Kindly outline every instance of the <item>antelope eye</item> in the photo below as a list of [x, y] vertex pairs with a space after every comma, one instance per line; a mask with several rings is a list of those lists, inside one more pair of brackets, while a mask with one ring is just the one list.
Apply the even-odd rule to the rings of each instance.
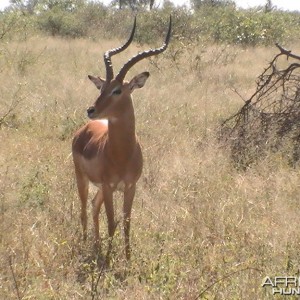
[[117, 89], [113, 91], [113, 94], [116, 95], [120, 95], [122, 93], [121, 89]]

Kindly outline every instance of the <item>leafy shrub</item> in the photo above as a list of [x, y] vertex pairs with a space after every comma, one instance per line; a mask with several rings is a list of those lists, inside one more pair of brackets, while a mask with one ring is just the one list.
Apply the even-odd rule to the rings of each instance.
[[35, 30], [35, 22], [34, 18], [31, 17], [33, 16], [28, 16], [23, 14], [19, 11], [10, 11], [0, 12], [0, 41], [9, 40], [18, 38], [24, 40]]
[[[173, 42], [184, 46], [195, 45], [200, 41], [209, 39], [215, 42], [220, 43], [250, 45], [266, 45], [299, 38], [300, 14], [285, 12], [277, 10], [265, 10], [261, 8], [246, 10], [238, 10], [229, 0], [228, 5], [201, 5], [194, 11], [184, 7], [175, 7], [167, 3], [161, 8], [153, 9], [149, 11], [142, 7], [138, 10], [138, 28], [136, 33], [135, 40], [142, 44], [155, 44], [159, 42], [164, 32], [169, 15], [173, 15]], [[118, 10], [112, 6], [105, 6], [101, 3], [89, 2], [85, 0], [71, 0], [57, 3], [51, 6], [44, 6], [32, 14], [25, 14], [21, 11], [14, 10], [14, 13], [19, 13], [19, 18], [29, 20], [39, 29], [50, 34], [73, 38], [87, 36], [91, 37], [118, 38], [124, 39], [132, 25], [133, 13], [130, 8]], [[0, 15], [0, 35], [2, 20]]]
[[41, 30], [49, 33], [54, 36], [57, 35], [73, 37], [80, 37], [86, 35], [86, 30], [79, 19], [76, 17], [76, 13], [72, 12], [65, 12], [56, 8], [50, 10], [45, 12], [38, 17], [37, 22], [38, 26]]
[[210, 36], [215, 42], [230, 43], [248, 45], [254, 45], [261, 44], [265, 45], [272, 44], [276, 42], [281, 42], [291, 37], [291, 35], [298, 36], [297, 31], [294, 29], [297, 28], [297, 19], [299, 19], [299, 15], [279, 11], [265, 12], [261, 10], [237, 10], [232, 7], [222, 7], [218, 8], [206, 7], [201, 10], [197, 11], [196, 15], [198, 19], [205, 19], [205, 28], [206, 34]]

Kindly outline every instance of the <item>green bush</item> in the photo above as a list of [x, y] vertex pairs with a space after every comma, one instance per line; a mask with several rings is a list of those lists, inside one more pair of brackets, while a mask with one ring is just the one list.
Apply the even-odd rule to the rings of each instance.
[[86, 35], [86, 28], [82, 25], [81, 20], [77, 18], [76, 12], [65, 12], [57, 8], [55, 8], [45, 12], [39, 16], [37, 20], [38, 28], [45, 32], [49, 33], [53, 36], [58, 35], [63, 36], [67, 36], [75, 38], [76, 37], [81, 37]]
[[222, 7], [218, 8], [206, 7], [195, 13], [196, 18], [199, 20], [205, 19], [205, 33], [209, 36], [216, 42], [235, 44], [252, 45], [256, 45], [260, 44], [265, 45], [272, 44], [289, 39], [293, 36], [295, 37], [299, 36], [298, 31], [299, 26], [296, 21], [300, 19], [300, 14], [295, 14], [279, 11], [265, 12], [261, 10], [237, 10], [231, 7]]
[[34, 32], [35, 28], [35, 21], [33, 17], [29, 15], [25, 15], [21, 12], [16, 10], [12, 10], [10, 11], [0, 12], [0, 41], [16, 39], [22, 39], [22, 40], [26, 39], [28, 35], [30, 35]]
[[[173, 42], [184, 47], [194, 45], [205, 40], [210, 40], [217, 43], [251, 45], [266, 45], [278, 42], [290, 41], [299, 38], [300, 13], [292, 13], [276, 10], [265, 10], [261, 8], [245, 10], [237, 10], [234, 5], [201, 5], [194, 11], [184, 7], [175, 7], [167, 2], [163, 7], [148, 11], [144, 8], [140, 8], [138, 12], [138, 26], [135, 38], [140, 44], [157, 44], [161, 42], [170, 13], [173, 17]], [[130, 8], [119, 10], [111, 6], [105, 6], [101, 3], [89, 2], [85, 0], [70, 0], [56, 3], [52, 6], [43, 7], [30, 14], [14, 8], [13, 13], [26, 24], [32, 24], [37, 29], [52, 35], [77, 38], [77, 37], [114, 38], [124, 39], [127, 35], [131, 28], [134, 14]], [[9, 24], [8, 16], [12, 17], [11, 10], [0, 15], [0, 35], [2, 26], [5, 30], [5, 24]]]

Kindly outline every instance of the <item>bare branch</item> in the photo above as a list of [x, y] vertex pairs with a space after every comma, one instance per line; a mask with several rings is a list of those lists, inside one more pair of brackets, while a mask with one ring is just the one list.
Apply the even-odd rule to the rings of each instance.
[[251, 270], [262, 273], [262, 270], [255, 268], [251, 267], [247, 267], [245, 268], [231, 272], [227, 274], [221, 278], [213, 282], [209, 285], [197, 295], [198, 296], [193, 299], [196, 300], [200, 298], [200, 297], [204, 295], [204, 293], [210, 289], [212, 287], [218, 283], [219, 283], [237, 274], [246, 271]]
[[[265, 155], [267, 151], [281, 151], [289, 158], [291, 163], [293, 164], [300, 159], [300, 130], [299, 126], [300, 112], [300, 63], [294, 62], [290, 63], [286, 68], [278, 68], [277, 63], [278, 59], [283, 56], [289, 57], [300, 60], [300, 56], [292, 53], [292, 51], [284, 49], [281, 45], [275, 44], [280, 51], [271, 61], [267, 67], [258, 78], [256, 90], [239, 111], [225, 120], [221, 125], [221, 135], [222, 139], [228, 142], [230, 146], [233, 160], [240, 166], [246, 167], [259, 158]], [[289, 145], [291, 153], [287, 153], [286, 146]]]
[[9, 106], [6, 112], [1, 116], [0, 117], [0, 127], [5, 123], [6, 123], [7, 118], [15, 111], [18, 105], [22, 102], [23, 98], [24, 97], [20, 98], [18, 95], [20, 90], [22, 86], [20, 84], [17, 90], [14, 94], [12, 98], [11, 104]]
[[282, 52], [280, 53], [287, 56], [287, 60], [290, 57], [300, 60], [300, 56], [296, 55], [291, 52], [291, 50], [288, 50], [284, 48], [277, 43], [275, 44], [277, 48]]
[[19, 286], [17, 281], [15, 272], [13, 266], [12, 259], [11, 255], [9, 255], [8, 260], [10, 270], [13, 278], [15, 290], [16, 290], [17, 298], [19, 300], [21, 300], [23, 298], [20, 293]]

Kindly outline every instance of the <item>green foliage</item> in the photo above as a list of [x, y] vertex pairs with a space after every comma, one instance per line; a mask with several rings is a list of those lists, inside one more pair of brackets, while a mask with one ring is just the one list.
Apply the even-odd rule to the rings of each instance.
[[193, 11], [185, 7], [175, 7], [167, 1], [161, 8], [146, 10], [146, 1], [129, 1], [123, 10], [117, 9], [113, 5], [108, 7], [100, 3], [90, 2], [83, 0], [66, 0], [62, 1], [50, 0], [39, 0], [34, 6], [19, 0], [18, 5], [14, 4], [14, 9], [8, 11], [0, 16], [0, 37], [12, 28], [12, 24], [25, 20], [26, 24], [32, 24], [36, 28], [53, 36], [57, 35], [74, 38], [87, 36], [89, 37], [122, 38], [129, 32], [132, 22], [132, 4], [139, 11], [138, 15], [139, 29], [136, 34], [136, 40], [142, 44], [158, 43], [170, 14], [172, 14], [174, 20], [173, 37], [185, 47], [191, 44], [195, 44], [200, 40], [209, 39], [217, 43], [239, 44], [246, 45], [266, 45], [299, 38], [300, 14], [271, 9], [260, 8], [247, 10], [237, 10], [233, 1], [225, 0], [196, 0], [192, 2]]
[[85, 8], [89, 5], [84, 5], [84, 2], [80, 0], [74, 1], [68, 0], [60, 1], [48, 0], [44, 7], [43, 13], [37, 15], [37, 23], [40, 29], [46, 32], [48, 32], [53, 36], [58, 35], [62, 36], [66, 36], [75, 38], [78, 37], [85, 36], [87, 31], [87, 26], [83, 21], [81, 15]]
[[234, 1], [230, 0], [191, 0], [191, 2], [193, 9], [197, 10], [203, 7], [214, 7], [212, 8], [219, 7], [226, 7], [228, 6], [235, 7], [235, 5]]
[[151, 9], [152, 9], [154, 4], [155, 0], [112, 0], [111, 3], [112, 6], [117, 8], [120, 9], [128, 8], [134, 11], [142, 9], [146, 9], [147, 7]]
[[76, 13], [72, 12], [65, 12], [56, 7], [56, 8], [49, 10], [45, 12], [39, 17], [37, 22], [40, 29], [46, 32], [48, 32], [53, 36], [57, 35], [73, 37], [80, 37], [86, 35], [85, 29], [82, 25], [80, 20], [76, 17]]
[[10, 11], [0, 12], [0, 41], [6, 41], [12, 39], [26, 39], [28, 35], [32, 33], [35, 29], [35, 20], [29, 15], [24, 15], [21, 11], [17, 10], [12, 10]]
[[86, 32], [90, 34], [91, 30], [99, 30], [99, 29], [108, 15], [108, 8], [103, 5], [102, 3], [94, 2], [88, 2], [87, 4], [83, 6], [79, 11], [78, 9], [76, 16], [80, 21], [81, 25], [85, 28], [86, 28]]
[[295, 28], [300, 16], [280, 11], [275, 11], [266, 13], [260, 10], [236, 10], [232, 7], [210, 8], [207, 7], [196, 12], [198, 19], [204, 18], [206, 22], [206, 33], [216, 42], [228, 43], [232, 44], [255, 45], [261, 44], [265, 45], [272, 44], [276, 42], [281, 42], [291, 37], [291, 35], [297, 36]]

